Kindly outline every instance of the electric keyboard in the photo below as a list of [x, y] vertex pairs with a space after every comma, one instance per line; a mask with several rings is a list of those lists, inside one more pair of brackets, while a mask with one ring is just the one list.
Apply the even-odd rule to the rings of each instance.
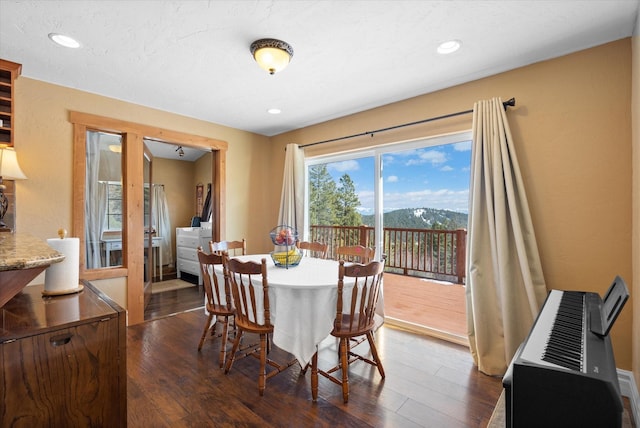
[[602, 301], [598, 293], [552, 290], [548, 295], [527, 338], [516, 352], [503, 379], [506, 398], [506, 418], [508, 427], [539, 427], [543, 426], [580, 427], [620, 427], [622, 418], [622, 402], [613, 352], [608, 333], [629, 296], [627, 286], [620, 277], [616, 277]]

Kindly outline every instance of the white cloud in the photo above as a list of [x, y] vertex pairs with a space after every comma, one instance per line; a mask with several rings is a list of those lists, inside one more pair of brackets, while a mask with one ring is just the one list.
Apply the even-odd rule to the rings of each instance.
[[347, 160], [345, 161], [332, 163], [328, 164], [328, 169], [332, 169], [339, 172], [343, 172], [354, 171], [359, 170], [359, 163], [355, 160]]
[[392, 176], [387, 177], [387, 182], [392, 183], [398, 182], [398, 177], [394, 175], [390, 175]]
[[472, 147], [471, 143], [473, 142], [469, 141], [465, 141], [467, 142], [454, 143], [453, 146], [454, 150], [462, 152], [463, 151], [470, 151]]
[[417, 158], [411, 159], [407, 161], [406, 166], [414, 165], [425, 164], [429, 163], [433, 165], [436, 165], [444, 163], [448, 160], [445, 152], [437, 150], [428, 150], [419, 153]]
[[450, 166], [447, 165], [440, 168], [440, 171], [447, 172], [455, 170]]

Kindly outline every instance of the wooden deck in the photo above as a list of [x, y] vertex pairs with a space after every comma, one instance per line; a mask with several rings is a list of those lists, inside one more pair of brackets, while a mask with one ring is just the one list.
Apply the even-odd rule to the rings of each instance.
[[[384, 278], [384, 306], [386, 322], [419, 333], [433, 336], [463, 345], [468, 345], [466, 334], [466, 320], [465, 289], [463, 285], [445, 282], [431, 281], [415, 277], [385, 273]], [[188, 289], [165, 292], [153, 295], [149, 306], [145, 312], [145, 320], [155, 319], [203, 306], [203, 290], [201, 286]], [[165, 279], [171, 276], [171, 272], [165, 272]]]
[[415, 331], [446, 339], [464, 345], [468, 344], [467, 338], [465, 290], [464, 285], [452, 283], [428, 280], [416, 277], [385, 273], [384, 278], [384, 309], [387, 322]]

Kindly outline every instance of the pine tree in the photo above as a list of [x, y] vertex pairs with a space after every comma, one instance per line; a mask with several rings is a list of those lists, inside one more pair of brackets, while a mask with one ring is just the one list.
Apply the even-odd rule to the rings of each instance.
[[335, 225], [336, 216], [334, 211], [337, 191], [336, 184], [327, 169], [326, 164], [312, 166], [309, 169], [309, 220], [311, 225]]
[[337, 225], [346, 226], [358, 226], [362, 224], [362, 218], [360, 213], [356, 210], [360, 203], [359, 199], [355, 190], [355, 186], [352, 180], [348, 174], [344, 174], [340, 179], [340, 184], [337, 190], [336, 206], [336, 215]]

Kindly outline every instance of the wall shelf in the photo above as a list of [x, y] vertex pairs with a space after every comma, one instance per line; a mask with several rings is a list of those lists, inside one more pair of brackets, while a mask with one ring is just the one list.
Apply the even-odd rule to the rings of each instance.
[[15, 120], [15, 96], [14, 85], [15, 79], [21, 74], [21, 64], [16, 63], [0, 59], [0, 145], [14, 146]]

